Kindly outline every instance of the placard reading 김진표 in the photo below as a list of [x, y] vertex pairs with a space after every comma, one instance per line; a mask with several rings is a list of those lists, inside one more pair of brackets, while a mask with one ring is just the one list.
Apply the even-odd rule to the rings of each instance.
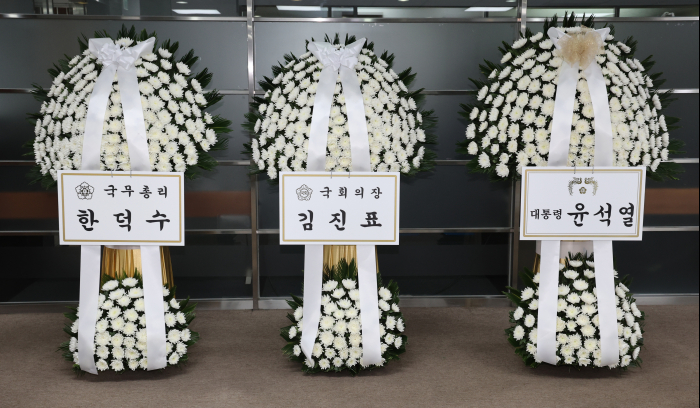
[[400, 173], [353, 172], [349, 173], [309, 172], [280, 172], [280, 243], [291, 245], [311, 244], [362, 245], [399, 245], [399, 207]]
[[184, 182], [183, 173], [74, 171], [59, 171], [58, 179], [59, 223], [60, 245], [146, 245], [179, 246], [184, 245]]
[[525, 167], [522, 174], [521, 219], [520, 240], [573, 239], [598, 240], [642, 240], [646, 167], [603, 167], [576, 169], [569, 167]]

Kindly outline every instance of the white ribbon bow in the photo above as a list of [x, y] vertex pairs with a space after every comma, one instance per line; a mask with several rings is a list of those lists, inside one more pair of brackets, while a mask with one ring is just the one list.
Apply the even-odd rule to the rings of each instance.
[[[146, 134], [135, 64], [139, 57], [153, 49], [155, 38], [150, 38], [130, 48], [121, 48], [108, 38], [89, 39], [89, 50], [104, 67], [96, 80], [88, 105], [82, 153], [82, 170], [100, 170], [100, 154], [103, 125], [115, 74], [117, 74], [125, 127], [131, 169], [138, 171], [151, 171]], [[167, 365], [166, 356], [166, 345], [160, 252], [159, 246], [141, 246], [142, 270], [146, 319], [148, 371], [163, 368]], [[81, 261], [78, 342], [79, 364], [82, 370], [93, 374], [97, 374], [94, 358], [94, 341], [100, 283], [100, 245], [83, 245], [81, 249]], [[133, 247], [121, 247], [128, 249]]]
[[[537, 360], [553, 364], [557, 363], [556, 351], [558, 346], [556, 340], [559, 264], [561, 241], [541, 241], [541, 253], [539, 295], [537, 345]], [[593, 241], [593, 250], [595, 261], [595, 275], [598, 306], [601, 358], [601, 366], [617, 365], [619, 357], [612, 248], [612, 241]], [[567, 166], [571, 130], [576, 90], [579, 76], [579, 63], [563, 61], [559, 73], [555, 102], [548, 166]], [[595, 120], [595, 147], [594, 166], [613, 166], [612, 129], [606, 85], [601, 68], [594, 59], [582, 72], [587, 81], [593, 107]], [[561, 49], [560, 39], [570, 36], [560, 29], [552, 27], [547, 32], [557, 49]], [[610, 29], [606, 28], [595, 31], [604, 42]]]
[[[364, 38], [337, 50], [334, 45], [327, 43], [310, 43], [308, 49], [324, 66], [319, 81], [314, 103], [310, 130], [307, 171], [325, 171], [328, 124], [337, 79], [339, 74], [342, 85], [347, 111], [351, 148], [352, 171], [371, 171], [369, 145], [363, 99], [359, 80], [356, 75], [354, 67], [365, 42]], [[375, 245], [357, 245], [358, 288], [360, 292], [360, 316], [362, 329], [363, 349], [362, 364], [369, 365], [382, 363], [379, 331], [379, 318]], [[320, 321], [323, 272], [323, 245], [305, 245], [304, 277], [304, 327], [301, 340], [301, 347], [310, 364]]]

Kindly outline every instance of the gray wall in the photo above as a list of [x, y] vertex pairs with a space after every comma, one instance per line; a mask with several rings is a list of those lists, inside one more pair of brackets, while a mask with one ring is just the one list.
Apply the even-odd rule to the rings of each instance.
[[[278, 245], [278, 192], [264, 177], [248, 177], [243, 147], [249, 136], [240, 128], [250, 100], [249, 84], [271, 74], [271, 66], [289, 52], [304, 53], [304, 40], [334, 33], [363, 36], [374, 42], [376, 49], [394, 52], [397, 72], [411, 66], [418, 75], [414, 86], [427, 89], [426, 108], [434, 109], [439, 119], [437, 154], [440, 161], [434, 172], [403, 179], [401, 246], [379, 248], [379, 265], [385, 280], [398, 280], [403, 294], [438, 296], [497, 296], [511, 280], [514, 268], [531, 267], [534, 257], [534, 243], [513, 241], [512, 183], [491, 183], [482, 176], [468, 173], [454, 145], [464, 137], [465, 123], [458, 117], [459, 103], [468, 103], [469, 77], [479, 77], [478, 66], [484, 59], [497, 60], [500, 41], [513, 42], [520, 27], [513, 9], [499, 18], [424, 19], [312, 20], [278, 10], [274, 5], [299, 3], [266, 0], [255, 14], [273, 11], [284, 18], [246, 18], [244, 2], [206, 0], [189, 2], [191, 8], [218, 8], [222, 14], [214, 18], [173, 16], [174, 1], [145, 4], [130, 0], [130, 10], [121, 9], [122, 0], [99, 7], [88, 2], [87, 7], [71, 11], [81, 16], [0, 16], [0, 187], [0, 197], [11, 198], [18, 194], [43, 192], [39, 186], [27, 184], [28, 158], [22, 145], [33, 137], [33, 129], [25, 119], [27, 113], [37, 111], [39, 106], [26, 91], [34, 83], [49, 85], [50, 77], [45, 71], [64, 54], [72, 55], [78, 52], [77, 36], [100, 30], [115, 32], [124, 24], [157, 31], [159, 38], [180, 41], [180, 53], [193, 48], [201, 58], [197, 68], [207, 67], [215, 74], [211, 86], [226, 94], [214, 111], [233, 121], [230, 149], [217, 155], [224, 165], [186, 186], [188, 192], [233, 192], [256, 195], [250, 213], [187, 218], [187, 246], [171, 249], [178, 294], [201, 298], [257, 298], [252, 282], [258, 276], [260, 298], [301, 294], [303, 248]], [[49, 217], [12, 218], [0, 216], [0, 256], [4, 261], [0, 274], [0, 302], [77, 300], [78, 294], [79, 248], [57, 246], [57, 220]], [[661, 184], [649, 181], [647, 188], [698, 189], [698, 22], [696, 17], [671, 20], [646, 17], [641, 20], [609, 19], [616, 26], [618, 38], [633, 35], [639, 39], [639, 57], [653, 53], [669, 87], [680, 91], [668, 115], [682, 117], [682, 128], [672, 135], [686, 142], [686, 153], [678, 156], [685, 171], [680, 180]], [[677, 212], [670, 202], [671, 212], [647, 215], [644, 242], [615, 243], [615, 262], [620, 273], [633, 275], [635, 293], [698, 293], [698, 210]], [[3, 13], [32, 13], [31, 1], [15, 1], [1, 4]], [[477, 1], [444, 1], [434, 7], [459, 7], [446, 11], [456, 16]], [[356, 1], [356, 6], [388, 6], [370, 1]], [[526, 23], [532, 30], [541, 27], [542, 22], [531, 20]], [[137, 4], [140, 15], [157, 16], [133, 20]], [[580, 6], [605, 7], [594, 1]], [[405, 15], [421, 16], [419, 8]], [[543, 1], [540, 7], [558, 7]], [[513, 7], [516, 3], [497, 4]]]

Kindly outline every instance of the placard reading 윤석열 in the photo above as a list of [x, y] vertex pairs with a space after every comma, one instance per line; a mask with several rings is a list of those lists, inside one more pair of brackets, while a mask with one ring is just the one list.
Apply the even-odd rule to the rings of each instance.
[[549, 167], [525, 167], [522, 174], [521, 219], [520, 240], [573, 239], [598, 240], [642, 240], [646, 167], [600, 167], [593, 168]]

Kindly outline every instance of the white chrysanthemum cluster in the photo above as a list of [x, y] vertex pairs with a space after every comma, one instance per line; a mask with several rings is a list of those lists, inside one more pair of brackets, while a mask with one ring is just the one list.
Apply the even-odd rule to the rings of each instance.
[[[348, 368], [354, 371], [370, 367], [363, 363], [362, 332], [360, 309], [360, 296], [357, 279], [343, 279], [340, 283], [336, 280], [328, 280], [323, 284], [322, 310], [317, 341], [313, 348], [313, 365], [309, 365], [307, 360], [303, 363], [310, 369], [319, 369], [323, 371], [338, 371]], [[378, 290], [379, 302], [381, 349], [383, 358], [388, 353], [396, 355], [405, 351], [406, 336], [401, 334], [405, 330], [404, 321], [398, 306], [398, 300], [388, 288], [382, 287]], [[303, 326], [303, 307], [299, 306], [294, 310], [293, 317], [298, 323], [283, 331], [294, 344], [291, 351], [294, 356], [304, 358], [300, 345]], [[387, 362], [384, 358], [380, 366]]]
[[[173, 171], [184, 172], [186, 168], [197, 164], [199, 151], [208, 151], [217, 141], [217, 133], [207, 126], [214, 123], [211, 115], [202, 111], [209, 104], [197, 79], [190, 77], [190, 66], [182, 62], [176, 62], [172, 53], [168, 49], [161, 48], [139, 58], [136, 63], [144, 119], [148, 140], [148, 149], [152, 170], [163, 172]], [[101, 71], [101, 63], [87, 50], [68, 62], [69, 71], [57, 74], [48, 93], [48, 100], [42, 103], [40, 110], [42, 117], [36, 122], [34, 147], [35, 159], [43, 175], [49, 174], [55, 179], [58, 170], [80, 169], [83, 141], [88, 104], [95, 82]], [[101, 153], [101, 170], [131, 170], [119, 89], [116, 73], [103, 127]], [[133, 39], [121, 38], [115, 43], [125, 48], [133, 45]]]
[[[567, 259], [568, 267], [563, 265], [560, 274], [560, 285], [558, 291], [556, 339], [558, 364], [581, 367], [593, 366], [601, 368], [601, 359], [599, 320], [595, 282], [594, 262], [590, 261]], [[624, 368], [632, 365], [639, 365], [638, 359], [643, 340], [643, 330], [640, 324], [644, 319], [644, 315], [638, 308], [628, 288], [616, 279], [616, 295], [619, 347], [620, 356], [618, 364], [611, 366]], [[536, 274], [533, 278], [534, 286], [526, 287], [520, 294], [520, 306], [511, 315], [511, 322], [515, 325], [508, 330], [509, 334], [531, 359], [536, 359], [537, 345], [537, 322], [539, 298], [538, 286], [540, 274]]]
[[[359, 56], [355, 70], [361, 86], [367, 123], [372, 171], [409, 173], [420, 168], [425, 152], [426, 134], [421, 113], [406, 86], [386, 62], [365, 46]], [[271, 82], [274, 88], [265, 92], [265, 102], [258, 105], [259, 118], [254, 126], [255, 137], [251, 143], [252, 157], [259, 171], [266, 171], [270, 179], [276, 179], [278, 171], [305, 171], [307, 161], [309, 132], [316, 90], [323, 65], [308, 51], [298, 58], [293, 58]], [[338, 77], [328, 127], [325, 171], [344, 172], [351, 170], [351, 155], [347, 111], [341, 83]]]
[[[147, 341], [144, 293], [141, 281], [135, 278], [126, 278], [122, 280], [110, 280], [103, 285], [99, 299], [94, 344], [96, 363], [96, 368], [100, 371], [111, 369], [118, 372], [127, 369], [134, 371], [138, 369], [147, 369]], [[180, 310], [181, 305], [165, 286], [163, 290], [167, 344], [166, 345], [167, 359], [169, 365], [177, 365], [186, 354], [188, 346], [193, 338], [193, 333], [189, 330], [186, 314]], [[68, 344], [68, 350], [72, 355], [74, 364], [79, 364], [78, 337], [79, 318], [72, 323], [70, 330], [73, 335]]]
[[[550, 137], [559, 69], [563, 61], [551, 40], [541, 33], [518, 39], [500, 61], [500, 67], [493, 70], [477, 95], [478, 103], [466, 112], [471, 122], [466, 129], [467, 153], [478, 157], [478, 168], [494, 171], [498, 177], [505, 178], [514, 170], [519, 174], [524, 165], [546, 166], [550, 147]], [[653, 84], [642, 63], [631, 54], [632, 49], [622, 42], [615, 42], [612, 35], [608, 35], [604, 49], [596, 58], [596, 62], [601, 66], [608, 91], [613, 135], [614, 165], [623, 167], [645, 165], [654, 173], [662, 161], [668, 160], [669, 135], [659, 96], [653, 89]], [[568, 166], [584, 167], [593, 165], [594, 151], [594, 112], [586, 79], [581, 75], [577, 85], [568, 159]], [[581, 31], [581, 26], [563, 29], [570, 33]]]

